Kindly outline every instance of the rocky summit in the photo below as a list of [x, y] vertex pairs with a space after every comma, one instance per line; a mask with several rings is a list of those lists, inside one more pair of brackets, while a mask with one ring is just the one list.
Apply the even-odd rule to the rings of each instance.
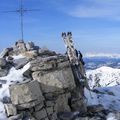
[[[66, 55], [58, 54], [56, 52], [46, 49], [42, 49], [39, 47], [34, 45], [34, 43], [32, 42], [25, 43], [25, 42], [21, 40], [16, 42], [14, 46], [3, 50], [0, 55], [0, 120], [107, 120], [107, 117], [112, 116], [111, 111], [107, 110], [106, 111], [102, 105], [91, 105], [87, 106], [87, 104], [84, 99], [80, 94], [82, 91], [76, 87], [75, 78], [69, 61]], [[114, 111], [114, 115], [119, 118], [119, 114]]]

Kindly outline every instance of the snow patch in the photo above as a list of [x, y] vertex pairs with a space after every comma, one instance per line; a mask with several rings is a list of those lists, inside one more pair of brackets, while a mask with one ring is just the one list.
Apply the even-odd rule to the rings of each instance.
[[15, 60], [23, 58], [25, 58], [25, 56], [24, 56], [20, 54], [21, 55], [13, 56], [12, 56], [14, 59]]

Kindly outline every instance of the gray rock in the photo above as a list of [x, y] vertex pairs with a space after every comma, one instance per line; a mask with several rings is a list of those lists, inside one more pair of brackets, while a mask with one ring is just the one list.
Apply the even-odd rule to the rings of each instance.
[[26, 106], [25, 105], [29, 107], [29, 103], [32, 102], [34, 103], [32, 104], [38, 104], [38, 99], [39, 101], [39, 103], [43, 101], [44, 99], [44, 98], [40, 89], [40, 87], [37, 81], [31, 81], [31, 82], [23, 84], [14, 85], [9, 88], [10, 90], [11, 100], [14, 105], [22, 105]]
[[49, 107], [53, 107], [55, 104], [55, 102], [53, 101], [46, 101], [46, 106]]
[[47, 107], [46, 110], [48, 115], [49, 115], [53, 114], [54, 110], [53, 112], [53, 107]]
[[33, 50], [35, 46], [33, 42], [30, 42], [26, 43], [27, 52], [28, 51]]
[[9, 117], [8, 120], [23, 120], [23, 114], [17, 114], [17, 115]]
[[0, 59], [0, 67], [5, 67], [7, 63], [6, 60], [7, 59], [1, 58]]
[[6, 60], [7, 62], [12, 64], [14, 59], [13, 57], [9, 56], [5, 58], [7, 59]]
[[52, 57], [40, 58], [40, 57], [32, 61], [31, 62], [31, 71], [44, 71], [51, 70], [57, 67], [56, 58], [56, 56], [54, 56]]
[[0, 77], [2, 77], [7, 76], [7, 75], [9, 71], [6, 69], [0, 69]]
[[37, 50], [33, 50], [31, 51], [27, 51], [22, 53], [22, 55], [26, 57], [27, 58], [32, 59], [37, 57], [38, 55], [38, 54]]
[[14, 116], [17, 115], [17, 111], [16, 107], [12, 104], [4, 104], [6, 112], [8, 117], [10, 116]]
[[0, 54], [0, 58], [2, 58], [8, 55], [10, 49], [8, 48], [4, 49]]
[[41, 103], [35, 106], [34, 109], [35, 111], [39, 111], [44, 107], [44, 103], [42, 101]]
[[22, 58], [12, 61], [14, 62], [14, 66], [17, 70], [22, 68], [27, 64], [29, 60], [26, 58]]
[[21, 53], [26, 51], [26, 47], [24, 41], [18, 41], [17, 43], [16, 41], [16, 46], [20, 52]]
[[46, 110], [44, 109], [41, 110], [34, 113], [33, 114], [34, 117], [38, 120], [44, 119], [43, 120], [47, 117], [47, 115]]
[[45, 74], [38, 71], [39, 72], [34, 72], [32, 75], [32, 76], [34, 80], [38, 80], [40, 82], [42, 91], [45, 93], [54, 92], [60, 92], [64, 89], [66, 89], [70, 90], [70, 91], [76, 87], [74, 80], [74, 79], [71, 68], [65, 68], [61, 70], [57, 70], [46, 73]]
[[58, 114], [58, 118], [61, 120], [73, 120], [74, 118], [74, 114], [71, 112], [59, 112]]
[[39, 49], [39, 53], [38, 51], [40, 57], [41, 56], [53, 56], [57, 54], [53, 51], [51, 51], [47, 49], [42, 48], [44, 49]]
[[100, 104], [98, 105], [92, 105], [87, 107], [88, 111], [93, 113], [100, 112], [104, 110], [104, 107]]
[[57, 112], [55, 113], [64, 112], [66, 111], [69, 112], [71, 111], [71, 109], [68, 103], [68, 99], [71, 97], [69, 93], [67, 94], [59, 95], [56, 101], [56, 103], [54, 107], [54, 110]]
[[4, 104], [11, 103], [11, 101], [10, 97], [5, 96], [5, 98], [4, 96], [2, 101]]

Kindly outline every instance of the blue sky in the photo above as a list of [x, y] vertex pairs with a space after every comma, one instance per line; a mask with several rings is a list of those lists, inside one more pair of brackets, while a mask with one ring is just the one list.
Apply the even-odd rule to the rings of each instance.
[[[70, 31], [73, 33], [73, 39], [75, 43], [75, 47], [85, 53], [86, 52], [110, 53], [120, 53], [120, 6], [120, 0], [23, 0], [24, 8], [27, 9], [41, 9], [41, 11], [35, 12], [28, 12], [24, 14], [24, 40], [27, 41], [33, 41], [38, 45], [41, 47], [47, 47], [50, 49], [55, 50], [59, 52], [65, 52], [65, 49], [64, 44], [61, 38], [61, 32], [65, 32]], [[20, 17], [18, 13], [4, 13], [0, 12], [0, 44], [1, 42], [0, 49], [1, 49], [5, 48], [14, 44], [15, 41], [20, 39], [21, 38], [20, 29]], [[19, 9], [19, 6], [20, 0], [1, 0], [0, 9], [0, 11], [10, 10], [14, 10]]]

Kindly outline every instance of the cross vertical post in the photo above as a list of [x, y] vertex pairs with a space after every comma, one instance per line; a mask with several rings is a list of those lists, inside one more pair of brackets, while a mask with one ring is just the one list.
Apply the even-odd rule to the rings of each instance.
[[24, 18], [24, 13], [29, 12], [36, 11], [40, 11], [40, 9], [24, 9], [23, 2], [23, 0], [18, 0], [20, 1], [20, 5], [19, 9], [15, 10], [5, 11], [0, 11], [0, 13], [3, 12], [1, 13], [6, 13], [13, 12], [21, 14], [20, 15], [20, 28], [21, 40], [24, 40], [24, 21], [23, 16]]
[[23, 8], [23, 1], [21, 0], [20, 15], [21, 19], [21, 37], [22, 41], [24, 38], [24, 34], [23, 29], [24, 31], [23, 26], [23, 11], [24, 13]]

